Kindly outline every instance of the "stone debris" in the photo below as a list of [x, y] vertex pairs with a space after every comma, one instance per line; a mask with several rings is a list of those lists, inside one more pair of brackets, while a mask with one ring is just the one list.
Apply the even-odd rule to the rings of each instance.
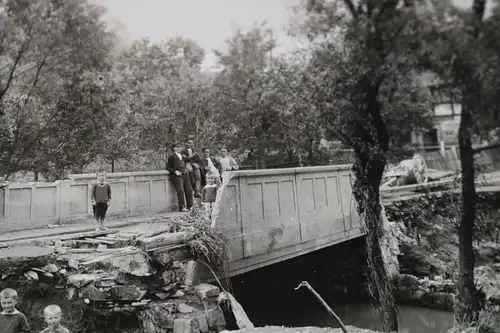
[[23, 290], [22, 284], [37, 282], [50, 285], [62, 292], [68, 302], [85, 308], [96, 316], [137, 315], [140, 325], [144, 331], [151, 332], [169, 331], [187, 333], [203, 332], [208, 333], [218, 332], [225, 329], [225, 321], [223, 313], [218, 303], [219, 288], [202, 282], [201, 266], [195, 261], [187, 246], [180, 243], [191, 238], [190, 233], [180, 230], [170, 234], [168, 230], [149, 237], [143, 234], [124, 234], [113, 231], [85, 233], [67, 236], [60, 236], [58, 240], [35, 241], [25, 246], [0, 247], [0, 270], [2, 274], [0, 284], [19, 283], [19, 290]]
[[[223, 331], [220, 333], [342, 333], [341, 329], [326, 328], [310, 327], [304, 327], [290, 328], [275, 326], [267, 326], [263, 327], [248, 329], [244, 329], [236, 331]], [[347, 326], [348, 333], [381, 333], [372, 330], [359, 328], [351, 326]]]
[[194, 289], [200, 298], [206, 298], [215, 297], [219, 295], [220, 291], [218, 287], [209, 284], [203, 283], [194, 287]]

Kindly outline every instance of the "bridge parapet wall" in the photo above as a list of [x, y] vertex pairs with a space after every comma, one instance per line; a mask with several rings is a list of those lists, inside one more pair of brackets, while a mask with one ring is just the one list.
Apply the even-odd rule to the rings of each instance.
[[[0, 188], [0, 233], [9, 231], [44, 227], [49, 224], [74, 223], [90, 219], [92, 215], [92, 206], [90, 201], [92, 184], [95, 180], [95, 174], [77, 174], [68, 176], [69, 180], [60, 180], [53, 183], [11, 183]], [[169, 181], [167, 171], [150, 171], [146, 172], [136, 172], [112, 173], [108, 174], [108, 180], [112, 187], [112, 204], [109, 210], [109, 215], [118, 217], [137, 216], [147, 213], [155, 213], [175, 210], [177, 205], [172, 185]]]
[[232, 275], [237, 274], [312, 251], [362, 235], [361, 222], [356, 210], [356, 203], [352, 194], [353, 178], [350, 165], [333, 165], [328, 166], [282, 169], [237, 171], [232, 173], [230, 178], [218, 193], [218, 206], [213, 217], [213, 226], [229, 237]]

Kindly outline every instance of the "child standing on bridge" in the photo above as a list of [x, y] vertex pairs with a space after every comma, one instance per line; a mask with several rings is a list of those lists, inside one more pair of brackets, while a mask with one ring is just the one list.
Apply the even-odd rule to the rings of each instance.
[[206, 178], [206, 183], [207, 183], [203, 188], [201, 194], [201, 200], [206, 212], [209, 219], [211, 219], [212, 212], [213, 208], [213, 206], [214, 202], [215, 204], [218, 187], [215, 183], [214, 185], [215, 179], [214, 175], [210, 172], [208, 172]]
[[3, 310], [0, 315], [0, 333], [13, 333], [30, 332], [30, 328], [27, 319], [25, 315], [16, 309], [16, 305], [18, 300], [18, 295], [15, 289], [7, 288], [0, 291], [0, 299], [1, 305]]
[[98, 224], [98, 228], [95, 230], [105, 230], [104, 221], [106, 214], [108, 208], [111, 203], [111, 188], [110, 184], [106, 180], [106, 173], [103, 171], [99, 171], [97, 174], [97, 182], [93, 184], [91, 192], [91, 200], [93, 207], [93, 211], [95, 219]]

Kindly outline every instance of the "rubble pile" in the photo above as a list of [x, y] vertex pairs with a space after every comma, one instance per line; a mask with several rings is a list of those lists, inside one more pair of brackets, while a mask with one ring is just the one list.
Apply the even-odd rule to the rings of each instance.
[[[1, 273], [0, 286], [16, 288], [20, 294], [20, 310], [33, 309], [33, 304], [39, 302], [38, 314], [27, 313], [28, 318], [41, 315], [40, 309], [49, 302], [55, 303], [67, 310], [70, 304], [88, 317], [110, 318], [122, 315], [131, 315], [139, 319], [137, 326], [145, 332], [218, 332], [225, 329], [224, 315], [218, 303], [218, 298], [221, 293], [220, 288], [209, 284], [201, 283], [205, 273], [201, 264], [193, 256], [186, 242], [194, 237], [192, 231], [174, 230], [170, 227], [165, 230], [149, 235], [137, 233], [121, 233], [114, 231], [103, 231], [60, 237], [56, 240], [36, 241], [26, 245], [0, 249], [0, 269]], [[38, 290], [39, 301], [30, 292], [34, 288]], [[74, 322], [81, 325], [82, 317]], [[56, 293], [59, 298], [49, 300]], [[35, 322], [33, 329], [41, 329]]]

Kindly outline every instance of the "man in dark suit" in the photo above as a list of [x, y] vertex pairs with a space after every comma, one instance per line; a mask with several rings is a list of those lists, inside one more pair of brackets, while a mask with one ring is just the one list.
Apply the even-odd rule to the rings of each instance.
[[169, 156], [167, 161], [168, 169], [172, 181], [177, 194], [178, 200], [179, 210], [183, 212], [187, 212], [193, 205], [193, 193], [187, 169], [186, 168], [186, 162], [183, 157], [181, 153], [182, 148], [180, 144], [173, 145], [174, 153]]
[[216, 185], [220, 187], [221, 183], [220, 174], [221, 176], [221, 169], [220, 164], [215, 158], [211, 156], [211, 151], [208, 147], [203, 149], [203, 156], [201, 159], [201, 166], [203, 185], [207, 184], [206, 183], [206, 178], [207, 174], [212, 174], [210, 175], [214, 177]]
[[192, 137], [189, 137], [186, 143], [186, 148], [182, 149], [181, 153], [186, 161], [186, 166], [190, 180], [191, 186], [194, 190], [194, 197], [199, 199], [201, 191], [201, 174], [200, 167], [201, 163], [200, 156], [197, 151], [194, 147], [194, 142]]

